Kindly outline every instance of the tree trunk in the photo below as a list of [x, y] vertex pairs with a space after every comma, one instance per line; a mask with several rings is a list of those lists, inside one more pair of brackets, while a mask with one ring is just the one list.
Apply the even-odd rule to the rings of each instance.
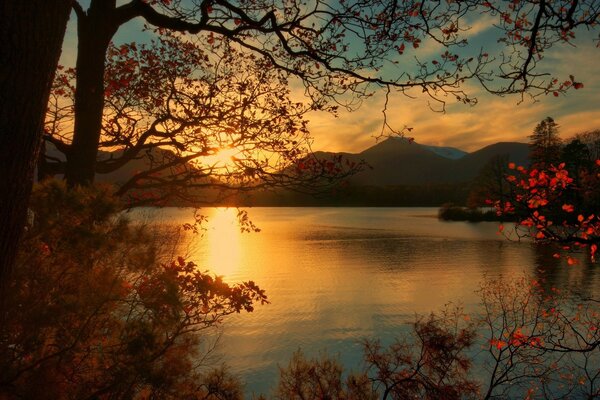
[[113, 22], [112, 12], [115, 8], [115, 0], [100, 1], [94, 0], [91, 5], [87, 14], [78, 16], [78, 49], [76, 67], [77, 72], [75, 100], [75, 116], [73, 140], [67, 158], [65, 177], [69, 186], [86, 186], [94, 182], [95, 167], [102, 122], [104, 95], [104, 76], [106, 51], [111, 40], [118, 27]]
[[38, 156], [49, 93], [60, 55], [63, 39], [70, 13], [71, 0], [2, 0], [0, 4], [0, 218], [0, 301], [4, 296], [4, 290], [13, 268], [17, 247], [26, 218], [28, 201], [32, 185], [34, 169]]

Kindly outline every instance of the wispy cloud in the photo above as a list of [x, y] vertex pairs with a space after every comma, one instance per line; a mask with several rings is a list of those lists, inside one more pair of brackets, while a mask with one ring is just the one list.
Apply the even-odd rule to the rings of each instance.
[[[600, 63], [600, 52], [591, 40], [576, 47], [563, 47], [548, 54], [544, 62], [545, 69], [553, 76], [567, 80], [571, 74], [585, 85], [582, 90], [572, 90], [565, 96], [543, 96], [536, 101], [527, 98], [519, 105], [520, 98], [514, 96], [498, 97], [483, 93], [481, 89], [473, 84], [466, 86], [468, 92], [477, 96], [480, 103], [473, 107], [450, 103], [445, 114], [432, 112], [425, 97], [418, 94], [414, 100], [401, 95], [392, 96], [388, 109], [388, 123], [398, 128], [408, 125], [415, 129], [410, 133], [421, 143], [456, 147], [470, 151], [501, 141], [518, 141], [525, 142], [538, 122], [547, 116], [552, 116], [559, 124], [562, 138], [567, 138], [579, 132], [600, 127], [600, 77], [597, 72], [597, 67]], [[358, 152], [374, 144], [372, 136], [380, 132], [382, 120], [383, 96], [374, 96], [354, 113], [341, 112], [338, 119], [322, 114], [311, 116], [310, 128], [315, 139], [314, 148], [335, 151]], [[482, 24], [476, 28], [485, 31], [486, 24]]]

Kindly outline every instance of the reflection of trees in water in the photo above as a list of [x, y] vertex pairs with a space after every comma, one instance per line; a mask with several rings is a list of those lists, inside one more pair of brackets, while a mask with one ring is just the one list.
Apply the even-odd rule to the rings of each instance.
[[[592, 301], [574, 304], [569, 297], [555, 290], [546, 291], [540, 283], [525, 276], [508, 280], [503, 278], [485, 280], [479, 292], [483, 309], [481, 315], [469, 317], [459, 308], [448, 307], [439, 313], [417, 318], [411, 326], [411, 331], [397, 336], [397, 340], [386, 346], [378, 340], [363, 341], [365, 368], [357, 373], [345, 374], [343, 366], [334, 358], [323, 356], [317, 359], [308, 359], [300, 352], [295, 353], [287, 367], [281, 369], [276, 398], [286, 399], [307, 398], [398, 399], [510, 399], [514, 398], [543, 399], [590, 399], [599, 397], [600, 367], [599, 303]], [[474, 354], [485, 357], [484, 365], [473, 364]]]
[[577, 254], [576, 257], [578, 264], [569, 267], [564, 257], [560, 258], [555, 257], [557, 250], [554, 246], [542, 245], [533, 245], [532, 250], [534, 267], [532, 271], [536, 279], [543, 285], [546, 290], [550, 290], [553, 288], [561, 288], [568, 289], [576, 294], [584, 296], [598, 295], [598, 286], [596, 284], [600, 278], [598, 266], [591, 261], [588, 254]]

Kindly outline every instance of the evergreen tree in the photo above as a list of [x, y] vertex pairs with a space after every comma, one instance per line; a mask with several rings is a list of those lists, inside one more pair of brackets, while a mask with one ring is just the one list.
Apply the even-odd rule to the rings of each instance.
[[529, 136], [530, 142], [530, 152], [529, 154], [532, 167], [537, 168], [547, 168], [553, 165], [557, 165], [560, 161], [562, 142], [558, 134], [558, 125], [551, 117], [547, 117], [539, 123], [534, 130], [533, 134]]

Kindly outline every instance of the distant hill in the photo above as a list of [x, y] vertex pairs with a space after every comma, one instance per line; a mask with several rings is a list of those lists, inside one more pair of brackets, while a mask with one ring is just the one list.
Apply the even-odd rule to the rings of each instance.
[[[163, 157], [168, 157], [172, 153], [167, 150], [163, 150], [159, 148], [155, 148], [148, 152], [141, 152], [139, 156], [133, 159], [115, 171], [105, 174], [98, 173], [95, 177], [95, 182], [108, 183], [119, 185], [124, 184], [137, 173], [148, 169], [151, 166], [150, 157], [159, 160]], [[57, 150], [55, 146], [50, 143], [46, 144], [46, 155], [50, 157], [64, 162], [65, 158], [64, 154]], [[116, 159], [120, 157], [123, 152], [118, 150], [113, 152], [103, 151], [98, 151], [97, 160], [108, 160], [112, 158]], [[58, 177], [62, 177], [61, 173]]]
[[[519, 165], [528, 165], [529, 146], [525, 143], [511, 142], [499, 142], [470, 153], [451, 147], [430, 146], [408, 141], [403, 138], [389, 138], [359, 153], [345, 153], [315, 152], [314, 157], [325, 159], [340, 155], [345, 159], [356, 162], [365, 162], [369, 167], [349, 178], [344, 188], [336, 188], [331, 193], [316, 197], [281, 190], [273, 191], [260, 191], [244, 194], [235, 195], [227, 201], [227, 205], [267, 206], [280, 205], [305, 205], [309, 206], [330, 205], [369, 206], [438, 206], [446, 202], [464, 203], [468, 195], [470, 184], [487, 162], [496, 156], [507, 155], [509, 160]], [[169, 156], [167, 151], [155, 150], [150, 154], [144, 154], [113, 173], [96, 175], [99, 182], [123, 183], [137, 172], [145, 170], [149, 164], [149, 157]], [[98, 158], [103, 159], [118, 156], [117, 153], [102, 152]], [[56, 150], [50, 149], [53, 156]]]
[[451, 152], [452, 157], [440, 155], [440, 149], [447, 149], [423, 145], [400, 138], [390, 138], [356, 155], [350, 156], [356, 160], [362, 159], [373, 168], [358, 174], [349, 181], [355, 185], [398, 185], [441, 184], [467, 182], [475, 178], [483, 166], [496, 155], [508, 155], [510, 161], [522, 165], [528, 165], [528, 145], [524, 143], [510, 142], [502, 142], [491, 145], [472, 153], [467, 153], [457, 149]]
[[350, 179], [351, 183], [357, 185], [394, 185], [440, 183], [446, 181], [448, 177], [442, 176], [447, 168], [453, 161], [436, 153], [425, 146], [399, 138], [390, 138], [377, 144], [354, 156], [356, 159], [363, 160], [373, 168], [358, 174]]
[[427, 148], [437, 154], [443, 157], [451, 159], [459, 159], [463, 157], [468, 153], [462, 150], [452, 147], [427, 146], [423, 146]]

